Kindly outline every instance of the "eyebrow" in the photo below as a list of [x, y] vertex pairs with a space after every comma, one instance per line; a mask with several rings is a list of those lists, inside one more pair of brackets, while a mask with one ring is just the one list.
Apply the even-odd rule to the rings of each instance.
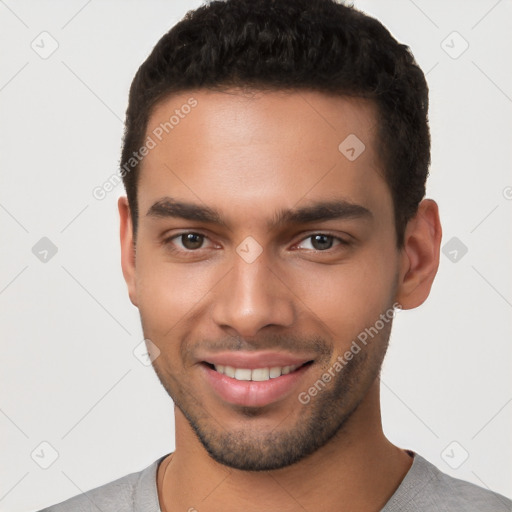
[[308, 206], [295, 209], [279, 211], [268, 225], [269, 228], [286, 224], [305, 224], [315, 222], [332, 220], [353, 219], [361, 218], [368, 219], [373, 217], [372, 213], [367, 207], [344, 200], [340, 200], [322, 201], [316, 202]]
[[[289, 209], [284, 209], [277, 212], [272, 219], [267, 222], [267, 227], [271, 229], [288, 224], [304, 224], [322, 221], [360, 218], [369, 219], [373, 217], [372, 212], [364, 206], [340, 199], [327, 201], [319, 201], [301, 208]], [[170, 197], [165, 197], [154, 203], [149, 209], [146, 215], [150, 217], [163, 218], [179, 218], [188, 220], [220, 225], [225, 227], [229, 227], [218, 211], [210, 207], [176, 200]]]
[[205, 206], [179, 201], [169, 197], [166, 197], [154, 203], [149, 209], [146, 215], [151, 217], [164, 218], [170, 217], [173, 218], [180, 218], [193, 221], [197, 221], [207, 223], [218, 224], [227, 227], [226, 223], [222, 219], [220, 215], [215, 209]]

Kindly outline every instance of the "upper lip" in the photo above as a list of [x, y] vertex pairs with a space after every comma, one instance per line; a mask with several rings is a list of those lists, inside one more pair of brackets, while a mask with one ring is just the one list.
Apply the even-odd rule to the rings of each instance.
[[263, 351], [251, 352], [236, 352], [226, 351], [206, 356], [202, 361], [210, 364], [217, 365], [230, 366], [235, 368], [246, 369], [281, 367], [297, 365], [299, 366], [313, 360], [311, 358], [298, 356], [280, 352]]

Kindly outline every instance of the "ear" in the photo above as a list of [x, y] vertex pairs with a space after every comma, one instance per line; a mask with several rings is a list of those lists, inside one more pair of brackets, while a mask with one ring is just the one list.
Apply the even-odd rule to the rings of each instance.
[[419, 205], [417, 213], [407, 224], [404, 239], [404, 246], [401, 250], [401, 256], [397, 297], [397, 302], [405, 309], [412, 309], [419, 306], [427, 299], [439, 265], [440, 247], [442, 232], [439, 216], [438, 206], [436, 202], [430, 199], [424, 199]]
[[137, 306], [136, 294], [135, 265], [135, 247], [133, 237], [133, 228], [129, 205], [126, 197], [120, 197], [118, 201], [118, 207], [120, 218], [120, 231], [121, 253], [121, 262], [123, 274], [127, 285], [130, 299], [133, 304]]

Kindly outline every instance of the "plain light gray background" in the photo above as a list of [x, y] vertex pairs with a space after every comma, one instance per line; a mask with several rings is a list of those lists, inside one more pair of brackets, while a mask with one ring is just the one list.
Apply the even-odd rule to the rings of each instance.
[[[189, 10], [199, 5], [199, 1], [26, 1], [0, 0], [0, 41], [3, 57], [0, 68], [0, 143], [1, 147], [0, 218], [2, 237], [0, 269], [0, 300], [2, 331], [0, 366], [0, 510], [27, 511], [38, 509], [142, 468], [174, 448], [173, 406], [154, 374], [132, 354], [143, 338], [137, 310], [129, 302], [121, 272], [116, 201], [123, 191], [120, 185], [100, 202], [91, 192], [116, 172], [129, 85], [134, 74], [157, 40]], [[425, 306], [398, 314], [382, 376], [383, 421], [386, 433], [396, 445], [415, 450], [447, 473], [512, 496], [511, 473], [512, 390], [510, 373], [512, 288], [511, 201], [512, 80], [510, 64], [512, 1], [368, 0], [355, 5], [381, 20], [401, 42], [408, 43], [425, 72], [431, 89], [432, 170], [427, 194], [438, 201], [444, 226], [443, 247], [447, 244], [431, 295]], [[59, 250], [54, 256], [44, 254], [46, 236]]]

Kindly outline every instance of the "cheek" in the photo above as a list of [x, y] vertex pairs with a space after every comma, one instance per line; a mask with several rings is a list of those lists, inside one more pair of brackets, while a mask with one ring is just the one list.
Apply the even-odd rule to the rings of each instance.
[[137, 270], [136, 289], [139, 309], [146, 330], [158, 338], [167, 335], [171, 336], [175, 329], [179, 329], [181, 320], [192, 318], [200, 313], [205, 306], [209, 292], [215, 284], [212, 274], [212, 268], [207, 265], [189, 264], [174, 264], [156, 257], [148, 252], [141, 251], [137, 256]]
[[321, 322], [329, 331], [329, 335], [343, 343], [349, 343], [359, 333], [367, 327], [374, 324], [381, 314], [387, 311], [394, 298], [395, 278], [392, 255], [387, 258], [381, 257], [378, 252], [370, 248], [350, 261], [334, 266], [311, 266], [309, 271], [302, 271], [294, 277], [294, 285], [289, 287], [294, 290], [300, 298], [307, 314], [313, 319]]

